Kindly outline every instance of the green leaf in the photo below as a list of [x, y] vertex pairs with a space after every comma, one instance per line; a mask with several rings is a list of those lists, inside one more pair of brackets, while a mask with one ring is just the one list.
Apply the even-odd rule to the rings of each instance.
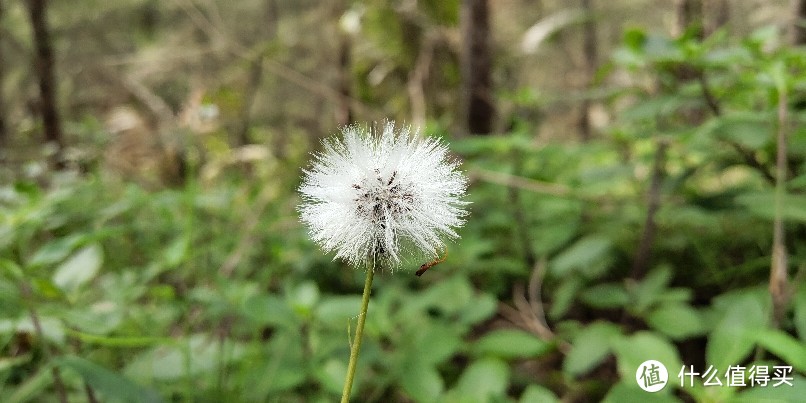
[[484, 293], [473, 298], [469, 301], [467, 303], [460, 313], [457, 319], [459, 323], [466, 325], [474, 325], [489, 318], [497, 312], [498, 302], [496, 298], [488, 293]]
[[581, 281], [577, 276], [565, 278], [556, 290], [553, 296], [553, 302], [549, 311], [549, 317], [556, 319], [564, 315], [573, 303], [579, 291], [582, 287]]
[[[455, 354], [462, 345], [462, 340], [460, 332], [456, 327], [438, 323], [434, 323], [429, 326], [421, 330], [415, 330], [413, 335], [403, 344], [411, 354], [415, 354], [417, 361], [427, 365], [435, 365], [443, 362]], [[406, 357], [407, 362], [413, 357]]]
[[773, 132], [770, 121], [762, 114], [746, 112], [721, 116], [716, 118], [716, 124], [712, 126], [715, 135], [720, 139], [732, 141], [750, 149], [758, 149], [771, 142]]
[[774, 329], [767, 329], [754, 333], [755, 341], [766, 349], [782, 359], [787, 363], [794, 367], [796, 371], [806, 372], [806, 344], [801, 343], [796, 339], [780, 330]]
[[478, 398], [482, 401], [489, 401], [491, 398], [504, 395], [509, 383], [509, 368], [506, 363], [498, 359], [488, 358], [483, 358], [472, 363], [462, 374], [457, 383], [457, 389], [463, 396], [470, 396]]
[[[22, 384], [10, 395], [6, 401], [8, 403], [21, 403], [31, 401], [35, 397], [40, 395], [52, 383], [53, 379], [50, 366], [43, 366], [32, 375], [28, 376]], [[40, 399], [40, 401], [45, 401], [45, 399]]]
[[551, 269], [551, 274], [557, 277], [563, 277], [568, 275], [573, 271], [586, 272], [590, 267], [599, 265], [601, 262], [606, 261], [610, 251], [611, 243], [607, 238], [596, 236], [588, 236], [577, 241], [570, 247], [553, 259], [550, 265]]
[[528, 386], [524, 392], [519, 400], [519, 403], [555, 403], [560, 401], [553, 392], [546, 388], [537, 384], [533, 384]]
[[24, 277], [24, 273], [20, 267], [16, 262], [6, 259], [0, 259], [0, 272], [5, 276], [14, 280], [20, 280]]
[[628, 304], [630, 299], [629, 295], [622, 285], [613, 283], [607, 283], [603, 284], [599, 284], [584, 290], [580, 294], [580, 299], [591, 307], [601, 309], [614, 309], [623, 307]]
[[343, 329], [349, 321], [356, 317], [359, 313], [361, 302], [361, 296], [327, 296], [316, 306], [315, 315], [317, 322], [331, 326], [334, 328]]
[[320, 295], [318, 285], [311, 281], [307, 281], [300, 284], [291, 291], [288, 295], [288, 302], [293, 311], [302, 317], [306, 318], [312, 315], [315, 306], [319, 300]]
[[647, 317], [647, 322], [652, 328], [661, 332], [675, 340], [685, 339], [694, 336], [700, 335], [706, 330], [701, 316], [697, 310], [686, 304], [678, 303], [664, 304], [651, 312]]
[[53, 282], [62, 290], [67, 293], [73, 292], [93, 278], [100, 268], [103, 261], [103, 251], [99, 244], [91, 244], [79, 250], [57, 268], [53, 276]]
[[146, 402], [161, 402], [162, 400], [156, 392], [150, 389], [143, 387], [124, 377], [92, 362], [76, 356], [64, 356], [56, 359], [54, 364], [62, 368], [73, 370], [79, 374], [88, 385], [105, 397], [105, 401]]
[[444, 390], [444, 383], [438, 371], [432, 366], [422, 364], [415, 367], [410, 366], [405, 368], [405, 372], [401, 375], [400, 384], [403, 390], [415, 401], [431, 402], [437, 400]]
[[[644, 331], [640, 331], [628, 337], [616, 339], [613, 344], [618, 363], [618, 368], [621, 379], [634, 380], [636, 372], [642, 363], [647, 360], [656, 360], [664, 364], [671, 377], [682, 367], [682, 363], [679, 357], [676, 347], [665, 338], [655, 333]], [[671, 388], [664, 388], [664, 392]]]
[[517, 358], [527, 358], [540, 356], [553, 349], [552, 344], [544, 341], [531, 334], [521, 330], [513, 329], [503, 329], [490, 332], [477, 341], [473, 346], [473, 351], [478, 355], [491, 355], [506, 359]]
[[[736, 197], [735, 202], [741, 206], [745, 207], [749, 212], [758, 217], [770, 220], [773, 220], [775, 216], [775, 194], [773, 190], [763, 192], [750, 192], [742, 194]], [[782, 205], [782, 216], [784, 220], [806, 223], [806, 195], [801, 195], [785, 194]]]
[[[339, 393], [342, 391], [343, 383], [346, 377], [347, 371], [347, 366], [344, 362], [334, 359], [329, 359], [315, 371], [317, 378], [326, 389], [333, 393]], [[303, 375], [302, 381], [304, 381], [304, 372]], [[352, 390], [356, 390], [355, 386]]]
[[800, 287], [794, 299], [794, 316], [793, 321], [798, 333], [799, 337], [802, 342], [806, 343], [806, 287]]
[[611, 351], [611, 342], [621, 335], [621, 329], [617, 326], [608, 322], [596, 322], [589, 325], [580, 331], [573, 340], [571, 348], [566, 357], [563, 363], [563, 371], [572, 377], [576, 377], [585, 374], [603, 362]]
[[671, 279], [671, 269], [667, 266], [660, 266], [649, 273], [636, 287], [633, 292], [634, 303], [628, 308], [635, 314], [641, 315], [660, 299], [669, 283]]
[[621, 118], [628, 121], [633, 120], [653, 120], [661, 116], [667, 116], [676, 112], [686, 103], [686, 99], [679, 95], [670, 95], [660, 96], [661, 95], [642, 100], [623, 112]]
[[295, 328], [298, 322], [296, 316], [284, 299], [274, 295], [253, 295], [244, 300], [241, 310], [244, 316], [259, 325], [265, 325], [289, 328]]
[[751, 352], [755, 343], [754, 333], [764, 330], [767, 319], [764, 309], [754, 295], [748, 295], [742, 298], [736, 298], [733, 304], [729, 306], [721, 320], [717, 324], [708, 339], [706, 350], [706, 363], [717, 368], [726, 368], [730, 365], [735, 365], [743, 361]]
[[178, 237], [166, 247], [162, 255], [162, 260], [166, 267], [170, 268], [175, 267], [182, 263], [186, 258], [188, 254], [190, 243], [190, 236], [186, 235]]
[[805, 395], [806, 397], [806, 378], [795, 373], [791, 382], [793, 386], [783, 385], [776, 387], [766, 386], [768, 387], [758, 387], [747, 388], [742, 392], [729, 401], [729, 403], [802, 403]]
[[70, 254], [80, 243], [84, 242], [87, 236], [84, 234], [72, 234], [72, 235], [61, 237], [47, 243], [37, 250], [27, 264], [29, 266], [36, 267], [53, 264], [62, 260]]
[[194, 376], [211, 371], [243, 355], [243, 348], [231, 342], [224, 343], [222, 351], [222, 345], [217, 338], [203, 334], [196, 334], [191, 336], [185, 342], [169, 346], [160, 346], [144, 352], [135, 357], [126, 367], [125, 372], [127, 376], [137, 379], [147, 380], [151, 379], [169, 381], [175, 380], [187, 376]]
[[[633, 382], [626, 380], [618, 383], [612, 387], [602, 401], [604, 403], [679, 403], [681, 400], [666, 393], [650, 393], [643, 390], [634, 382], [635, 377], [632, 377]], [[663, 390], [671, 389], [668, 383]]]

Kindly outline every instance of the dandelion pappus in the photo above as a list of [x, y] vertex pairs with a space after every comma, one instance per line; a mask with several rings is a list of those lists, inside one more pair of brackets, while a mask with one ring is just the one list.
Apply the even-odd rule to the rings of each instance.
[[447, 249], [445, 249], [445, 253], [443, 257], [438, 256], [433, 260], [424, 264], [422, 264], [415, 274], [419, 277], [423, 275], [427, 270], [436, 265], [445, 261], [448, 255], [448, 253]]

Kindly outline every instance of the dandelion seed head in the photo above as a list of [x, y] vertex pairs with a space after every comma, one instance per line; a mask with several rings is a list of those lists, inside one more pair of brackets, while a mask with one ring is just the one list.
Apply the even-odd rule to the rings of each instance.
[[421, 137], [408, 126], [396, 128], [394, 122], [389, 121], [372, 130], [358, 125], [345, 126], [342, 130], [343, 138], [333, 138], [323, 141], [324, 150], [314, 155], [311, 168], [305, 171], [299, 190], [303, 199], [298, 209], [303, 223], [308, 227], [311, 238], [327, 252], [335, 251], [337, 256], [355, 267], [378, 262], [391, 269], [399, 267], [403, 253], [410, 252], [434, 256], [442, 252], [445, 238], [459, 238], [455, 230], [463, 225], [467, 202], [462, 200], [468, 181], [458, 169], [458, 162], [449, 159], [447, 146], [439, 139]]

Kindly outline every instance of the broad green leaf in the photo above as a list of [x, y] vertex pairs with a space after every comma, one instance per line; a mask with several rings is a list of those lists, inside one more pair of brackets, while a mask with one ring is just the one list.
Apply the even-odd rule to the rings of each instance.
[[[649, 393], [640, 388], [635, 382], [635, 378], [633, 378], [623, 380], [612, 387], [602, 401], [604, 403], [679, 403], [681, 400], [666, 393]], [[671, 384], [674, 381], [670, 379], [666, 386], [663, 390], [673, 389]], [[670, 378], [673, 376], [670, 373]]]
[[186, 235], [178, 237], [167, 246], [163, 252], [162, 257], [163, 264], [169, 268], [176, 267], [184, 261], [188, 254], [190, 243], [190, 236]]
[[794, 324], [800, 339], [804, 343], [806, 343], [806, 287], [800, 287], [794, 299]]
[[467, 303], [460, 313], [457, 319], [459, 323], [466, 325], [474, 325], [487, 319], [496, 313], [498, 302], [496, 298], [488, 293], [479, 295], [467, 302]]
[[[57, 318], [46, 316], [39, 316], [39, 323], [41, 327], [44, 338], [58, 345], [63, 345], [65, 340], [65, 330], [62, 321]], [[26, 333], [31, 334], [37, 333], [29, 315], [26, 315], [17, 320], [9, 319], [4, 319], [0, 318], [0, 334]]]
[[718, 322], [708, 339], [706, 350], [706, 363], [717, 368], [726, 368], [730, 365], [736, 365], [742, 362], [746, 356], [750, 354], [755, 343], [754, 334], [764, 329], [767, 321], [767, 316], [759, 302], [752, 294], [742, 298], [736, 298], [733, 305], [729, 306], [724, 315]]
[[736, 113], [716, 118], [718, 123], [714, 126], [714, 133], [718, 138], [734, 142], [751, 149], [758, 149], [772, 141], [772, 128], [769, 120], [764, 114], [748, 113]]
[[553, 392], [546, 388], [537, 384], [533, 384], [529, 385], [519, 399], [519, 403], [555, 403], [560, 401]]
[[417, 331], [415, 335], [411, 340], [415, 347], [411, 351], [419, 356], [419, 360], [430, 365], [433, 364], [440, 364], [455, 354], [462, 346], [462, 341], [460, 331], [455, 327], [440, 323], [435, 323], [421, 331]]
[[697, 310], [686, 304], [678, 303], [670, 303], [662, 305], [650, 313], [647, 317], [647, 322], [652, 328], [661, 332], [675, 340], [683, 339], [702, 334], [706, 330], [701, 316]]
[[3, 276], [14, 280], [18, 280], [22, 279], [24, 275], [23, 271], [17, 263], [11, 260], [5, 259], [0, 259], [0, 272]]
[[161, 402], [162, 400], [158, 394], [154, 391], [139, 385], [128, 379], [116, 373], [85, 359], [75, 356], [64, 356], [56, 359], [54, 363], [62, 368], [72, 370], [80, 374], [84, 381], [103, 397], [105, 401], [120, 401], [137, 403], [144, 402]]
[[605, 260], [609, 253], [611, 246], [609, 239], [597, 236], [588, 236], [576, 242], [570, 247], [553, 259], [550, 265], [550, 272], [553, 276], [562, 277], [569, 275], [574, 270], [584, 273], [589, 268], [596, 265]]
[[660, 266], [649, 273], [635, 288], [633, 292], [634, 303], [629, 307], [631, 311], [639, 315], [643, 314], [649, 308], [658, 301], [663, 294], [671, 279], [671, 269], [667, 266]]
[[[736, 203], [745, 208], [756, 217], [773, 220], [775, 216], [775, 192], [771, 190], [764, 192], [750, 192], [739, 195], [735, 198]], [[801, 195], [785, 194], [782, 205], [782, 216], [784, 220], [799, 222], [806, 222], [806, 195]]]
[[114, 302], [110, 301], [103, 301], [84, 307], [79, 307], [72, 309], [62, 311], [65, 322], [72, 328], [98, 335], [104, 335], [108, 334], [119, 327], [124, 318], [124, 310]]
[[155, 380], [172, 381], [187, 376], [193, 376], [212, 371], [229, 362], [243, 355], [243, 348], [239, 345], [227, 342], [222, 345], [218, 340], [218, 338], [203, 334], [196, 334], [191, 336], [186, 340], [171, 346], [160, 346], [144, 352], [134, 357], [126, 367], [125, 374], [130, 377], [143, 381]]
[[437, 401], [440, 395], [444, 390], [444, 383], [439, 373], [434, 367], [423, 364], [416, 366], [408, 366], [400, 376], [400, 385], [405, 392], [415, 401], [429, 402], [433, 401]]
[[575, 377], [585, 374], [603, 362], [611, 351], [611, 343], [621, 335], [621, 331], [619, 327], [609, 322], [596, 322], [589, 325], [580, 331], [573, 340], [571, 348], [566, 357], [563, 363], [563, 371], [570, 376]]
[[604, 284], [599, 284], [584, 290], [580, 293], [580, 299], [588, 305], [595, 308], [604, 309], [612, 309], [621, 308], [627, 305], [630, 299], [629, 295], [622, 285], [613, 283], [606, 283]]
[[315, 317], [319, 323], [325, 324], [342, 330], [346, 324], [358, 315], [361, 305], [361, 296], [355, 296], [330, 296], [324, 297], [320, 303], [316, 306], [315, 313]]
[[478, 355], [491, 355], [506, 359], [517, 358], [527, 358], [539, 356], [549, 351], [553, 348], [552, 344], [544, 341], [531, 334], [521, 330], [513, 329], [502, 329], [490, 332], [477, 341], [473, 346], [473, 351]]
[[491, 398], [504, 395], [509, 383], [509, 368], [506, 363], [500, 360], [491, 358], [484, 358], [473, 362], [469, 367], [467, 367], [458, 380], [456, 389], [464, 396], [470, 396], [480, 398], [480, 401], [489, 401]]
[[[303, 353], [302, 344], [298, 333], [278, 329], [267, 342], [267, 348], [261, 348], [250, 352], [248, 356], [244, 356], [241, 362], [254, 360], [255, 364], [251, 365], [252, 370], [248, 371], [243, 378], [245, 386], [243, 400], [248, 401], [263, 401], [279, 392], [293, 389], [304, 383], [311, 375]], [[322, 384], [335, 393], [340, 392], [339, 383], [343, 382], [346, 371], [346, 363], [333, 358], [321, 363], [318, 359], [313, 374]]]
[[296, 327], [298, 322], [296, 316], [284, 299], [274, 295], [255, 295], [245, 299], [241, 308], [244, 316], [257, 324], [290, 328]]
[[578, 277], [574, 276], [575, 277], [569, 277], [563, 280], [555, 292], [554, 291], [553, 299], [549, 313], [549, 317], [556, 319], [564, 315], [574, 302], [578, 292], [582, 287], [582, 282]]
[[794, 386], [783, 385], [776, 387], [769, 385], [765, 387], [758, 386], [746, 389], [727, 402], [732, 403], [802, 403], [806, 394], [806, 377], [794, 373], [792, 384]]
[[32, 353], [28, 353], [22, 354], [17, 356], [0, 358], [0, 374], [17, 366], [31, 362], [32, 357]]
[[71, 235], [55, 239], [47, 243], [37, 250], [27, 263], [27, 266], [35, 267], [54, 264], [62, 260], [75, 250], [77, 246], [86, 240], [87, 236], [84, 234], [71, 234]]
[[[347, 366], [344, 362], [334, 359], [328, 359], [325, 363], [315, 370], [316, 376], [317, 378], [326, 389], [333, 393], [340, 393], [347, 373]], [[353, 391], [357, 390], [355, 383], [353, 386]]]
[[647, 99], [642, 100], [623, 112], [621, 118], [627, 120], [653, 120], [658, 117], [665, 116], [675, 113], [688, 101], [683, 96], [677, 95], [665, 95], [663, 96], [657, 96]]
[[[630, 336], [620, 338], [614, 341], [614, 349], [618, 362], [618, 368], [621, 378], [627, 380], [634, 380], [636, 372], [642, 363], [647, 360], [656, 360], [663, 363], [669, 373], [670, 378], [679, 371], [683, 364], [680, 359], [676, 348], [669, 340], [655, 333], [644, 331], [640, 331]], [[671, 388], [666, 387], [661, 394]]]
[[[22, 384], [13, 391], [6, 401], [8, 403], [21, 403], [30, 401], [41, 394], [50, 386], [53, 381], [53, 378], [50, 366], [45, 365], [39, 368], [34, 374], [27, 377]], [[46, 401], [42, 397], [39, 401]]]
[[318, 285], [311, 281], [307, 281], [300, 284], [291, 291], [288, 295], [288, 302], [293, 311], [302, 317], [307, 318], [312, 315], [315, 306], [319, 300], [320, 295]]
[[800, 342], [788, 334], [776, 329], [765, 329], [754, 334], [756, 342], [767, 350], [784, 360], [788, 364], [793, 366], [794, 370], [806, 373], [806, 344]]
[[93, 278], [100, 268], [103, 261], [103, 251], [99, 244], [91, 244], [79, 250], [57, 268], [53, 276], [53, 282], [66, 293], [73, 292]]

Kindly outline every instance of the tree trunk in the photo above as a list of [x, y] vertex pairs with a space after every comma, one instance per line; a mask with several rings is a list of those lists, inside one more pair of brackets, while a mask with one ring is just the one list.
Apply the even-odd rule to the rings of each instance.
[[54, 74], [54, 60], [52, 46], [47, 19], [47, 0], [28, 0], [30, 18], [34, 34], [35, 54], [35, 68], [39, 83], [40, 91], [40, 106], [46, 142], [56, 144], [57, 152], [55, 156], [55, 167], [60, 168], [64, 166], [61, 157], [61, 152], [64, 146], [61, 126], [57, 106], [57, 92]]
[[806, 0], [794, 0], [794, 20], [792, 28], [792, 40], [794, 45], [802, 45], [806, 44]]
[[673, 36], [680, 36], [688, 29], [694, 29], [697, 36], [701, 38], [703, 34], [703, 0], [677, 0], [676, 7], [676, 31]]
[[[592, 86], [597, 67], [598, 61], [596, 28], [593, 16], [594, 12], [592, 0], [583, 0], [581, 5], [586, 15], [586, 19], [583, 26], [583, 47], [585, 63], [585, 71], [587, 83], [586, 86], [589, 90]], [[587, 141], [591, 138], [590, 109], [591, 103], [587, 96], [582, 102], [579, 120], [580, 133], [582, 141]]]
[[339, 126], [344, 126], [352, 122], [353, 118], [352, 108], [350, 102], [352, 78], [351, 69], [351, 55], [352, 41], [350, 37], [347, 33], [340, 33], [338, 55], [338, 90], [341, 98], [336, 106], [335, 115], [336, 124]]
[[[2, 31], [0, 29], [0, 150], [2, 150], [6, 145], [8, 141], [8, 136], [7, 125], [5, 117], [6, 112], [4, 99], [3, 84], [5, 76], [5, 58], [3, 54]], [[2, 0], [0, 0], [0, 26], [2, 26], [4, 14], [4, 5]]]
[[260, 46], [263, 46], [263, 50], [258, 53], [251, 62], [249, 74], [244, 92], [243, 102], [240, 112], [239, 125], [236, 139], [238, 146], [244, 146], [253, 142], [250, 133], [252, 125], [252, 110], [255, 99], [263, 81], [264, 67], [264, 60], [268, 53], [268, 44], [275, 39], [279, 21], [278, 12], [278, 8], [275, 0], [266, 0], [264, 4], [264, 17], [261, 24], [262, 28], [258, 32], [263, 35]]
[[491, 76], [492, 61], [489, 43], [490, 34], [489, 23], [489, 9], [487, 0], [463, 0], [460, 17], [462, 36], [461, 68], [462, 74], [461, 103], [460, 119], [464, 131], [474, 134], [487, 134], [492, 132], [495, 113], [494, 97], [492, 89]]
[[706, 0], [704, 15], [706, 16], [704, 20], [704, 34], [707, 38], [717, 30], [728, 23], [730, 14], [729, 11], [729, 5], [727, 0]]

